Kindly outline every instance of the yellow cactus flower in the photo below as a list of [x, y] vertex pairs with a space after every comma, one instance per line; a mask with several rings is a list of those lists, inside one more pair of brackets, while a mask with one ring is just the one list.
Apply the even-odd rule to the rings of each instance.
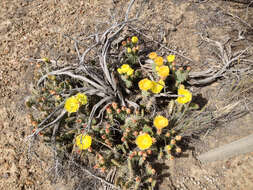
[[90, 148], [92, 141], [92, 140], [91, 136], [87, 135], [85, 135], [81, 134], [77, 136], [76, 139], [76, 144], [79, 148], [80, 150], [84, 150]]
[[88, 100], [87, 102], [87, 96], [83, 93], [79, 93], [77, 94], [76, 95], [76, 99], [78, 100], [79, 104], [83, 105], [87, 104]]
[[139, 81], [138, 85], [140, 89], [146, 91], [152, 88], [153, 85], [152, 81], [146, 78], [144, 79], [143, 79], [140, 81]]
[[167, 58], [168, 63], [169, 62], [173, 62], [175, 59], [175, 55], [168, 55]]
[[66, 111], [70, 113], [77, 112], [79, 108], [79, 102], [76, 97], [72, 96], [73, 97], [70, 97], [66, 100], [65, 105], [64, 107]]
[[133, 36], [131, 40], [133, 44], [139, 43], [138, 42], [138, 38], [139, 37]]
[[132, 49], [128, 47], [127, 49], [127, 53], [131, 53], [132, 51]]
[[130, 69], [132, 68], [127, 64], [123, 64], [121, 67], [122, 74], [123, 73], [127, 73], [129, 70]]
[[162, 66], [163, 64], [163, 60], [164, 62], [163, 57], [158, 56], [158, 57], [155, 58], [154, 61], [157, 66]]
[[120, 69], [119, 67], [117, 70], [119, 74], [125, 74], [125, 73], [129, 76], [131, 76], [134, 72], [134, 70], [127, 64], [123, 64]]
[[165, 85], [164, 81], [162, 80], [161, 80], [157, 82], [152, 81], [153, 85], [153, 87], [151, 89], [152, 92], [156, 94], [157, 94], [161, 92]]
[[162, 66], [160, 67], [156, 67], [157, 73], [158, 75], [164, 79], [165, 78], [169, 75], [170, 70], [168, 66]]
[[119, 74], [123, 74], [123, 72], [121, 68], [118, 68], [117, 70]]
[[167, 126], [168, 126], [168, 119], [160, 115], [156, 116], [153, 122], [154, 126], [158, 129], [162, 129]]
[[183, 104], [190, 102], [192, 100], [192, 96], [191, 92], [183, 88], [179, 88], [178, 91], [178, 95], [182, 95], [178, 97], [177, 100], [178, 103]]
[[136, 143], [139, 149], [144, 150], [150, 148], [152, 144], [152, 139], [150, 135], [146, 133], [139, 135], [136, 139]]
[[156, 52], [152, 52], [149, 54], [149, 58], [153, 60], [158, 57], [157, 53]]
[[134, 71], [131, 67], [127, 72], [126, 74], [129, 76], [133, 75]]

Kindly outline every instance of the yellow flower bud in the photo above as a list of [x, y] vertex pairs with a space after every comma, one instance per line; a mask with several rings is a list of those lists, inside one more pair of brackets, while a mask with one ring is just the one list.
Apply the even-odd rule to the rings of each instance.
[[159, 56], [154, 52], [152, 52], [149, 54], [149, 58], [153, 60]]
[[77, 95], [75, 96], [80, 105], [84, 105], [87, 104], [88, 100], [87, 101], [87, 96], [83, 93], [77, 93], [79, 94], [75, 94]]
[[168, 55], [167, 58], [168, 63], [169, 62], [173, 62], [175, 59], [175, 55]]
[[138, 38], [139, 37], [133, 36], [131, 40], [133, 44], [139, 43], [138, 42]]

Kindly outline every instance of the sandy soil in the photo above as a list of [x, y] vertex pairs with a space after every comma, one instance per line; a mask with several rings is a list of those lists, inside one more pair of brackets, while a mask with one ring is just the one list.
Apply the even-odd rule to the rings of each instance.
[[[0, 13], [0, 128], [1, 135], [0, 142], [0, 189], [20, 190], [29, 189], [47, 190], [54, 189], [75, 189], [70, 180], [54, 185], [49, 177], [51, 164], [50, 159], [52, 154], [48, 148], [41, 143], [36, 144], [37, 154], [29, 157], [26, 151], [29, 144], [25, 141], [25, 137], [31, 133], [32, 129], [29, 124], [27, 113], [24, 103], [25, 98], [29, 95], [29, 88], [32, 82], [32, 76], [36, 66], [29, 63], [28, 58], [55, 57], [61, 55], [63, 60], [71, 61], [75, 55], [74, 44], [68, 39], [63, 34], [75, 37], [82, 33], [86, 36], [94, 31], [94, 27], [109, 20], [111, 15], [122, 15], [122, 9], [126, 8], [128, 0], [113, 1], [109, 0], [94, 1], [48, 0], [25, 1], [13, 0], [1, 0]], [[198, 35], [201, 33], [217, 40], [223, 40], [225, 36], [230, 36], [234, 40], [235, 48], [247, 46], [253, 39], [253, 30], [239, 19], [223, 14], [223, 11], [229, 11], [232, 15], [237, 15], [253, 27], [253, 8], [249, 7], [246, 13], [247, 5], [224, 1], [192, 1], [174, 0], [170, 1], [156, 0], [143, 3], [136, 1], [134, 12], [136, 12], [138, 7], [143, 7], [140, 16], [142, 23], [136, 26], [141, 29], [145, 28], [148, 35], [171, 48], [178, 51], [194, 60], [195, 64], [187, 62], [179, 58], [179, 63], [189, 64], [198, 71], [209, 66], [213, 62], [205, 62], [206, 59], [211, 57], [210, 49], [206, 43], [202, 43]], [[252, 132], [252, 126], [253, 116], [249, 114], [234, 121], [226, 121], [215, 129], [191, 143], [194, 150], [185, 151], [186, 156], [167, 163], [168, 167], [158, 189], [170, 189], [211, 190], [215, 189], [248, 190], [253, 189], [253, 154], [251, 153], [226, 160], [203, 165], [196, 160], [196, 155], [245, 136]], [[215, 85], [203, 89], [195, 88], [191, 89], [202, 94], [208, 101], [212, 98], [215, 106], [220, 106], [220, 101], [224, 95], [218, 94], [217, 89], [220, 84], [218, 81]], [[241, 30], [246, 40], [236, 41]], [[69, 183], [65, 187], [64, 183]]]

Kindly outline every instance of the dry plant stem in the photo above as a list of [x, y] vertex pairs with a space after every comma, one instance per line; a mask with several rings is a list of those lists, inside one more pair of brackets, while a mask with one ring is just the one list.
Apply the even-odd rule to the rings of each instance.
[[[112, 26], [112, 27], [108, 29], [102, 34], [101, 39], [98, 38], [98, 33], [96, 36], [95, 34], [97, 43], [89, 48], [83, 53], [80, 61], [80, 65], [82, 65], [84, 63], [84, 59], [88, 52], [93, 48], [100, 44], [103, 44], [102, 51], [100, 57], [100, 65], [105, 75], [105, 78], [107, 82], [108, 82], [110, 86], [109, 88], [112, 87], [114, 92], [117, 94], [121, 101], [124, 106], [125, 104], [124, 99], [122, 95], [117, 88], [116, 83], [114, 78], [110, 73], [107, 64], [106, 60], [107, 58], [107, 53], [113, 39], [125, 26], [129, 21], [128, 19], [128, 15], [135, 0], [131, 0], [131, 1], [128, 7], [125, 17], [125, 21], [121, 23], [117, 23]], [[96, 80], [98, 82], [104, 87], [105, 87], [105, 84], [98, 80], [94, 78], [94, 76], [91, 77]], [[121, 27], [118, 30], [113, 33], [113, 30], [117, 28], [117, 27]], [[88, 72], [85, 73], [89, 74]]]
[[73, 160], [70, 161], [77, 167], [81, 169], [81, 170], [89, 175], [94, 178], [100, 181], [100, 182], [105, 184], [109, 186], [114, 189], [121, 190], [120, 188], [108, 182], [102, 178], [97, 176], [93, 174], [88, 170], [84, 168], [77, 163]]
[[72, 67], [68, 66], [70, 67], [66, 67], [62, 69], [48, 73], [40, 78], [37, 83], [37, 86], [39, 86], [41, 82], [42, 82], [50, 75], [54, 75], [54, 73], [56, 73], [60, 72], [58, 73], [62, 72], [72, 69]]
[[75, 45], [75, 48], [78, 56], [79, 62], [81, 60], [80, 51], [79, 53], [78, 44], [76, 41], [74, 45]]
[[93, 140], [103, 145], [109, 149], [115, 154], [119, 155], [119, 153], [115, 150], [106, 144], [102, 142], [94, 137], [93, 139], [95, 139]]
[[55, 164], [53, 165], [55, 166], [54, 169], [55, 167], [54, 172], [56, 177], [57, 175], [56, 180], [59, 176], [59, 164], [60, 166], [58, 158], [57, 154], [58, 156], [56, 145], [56, 136], [55, 136], [57, 131], [59, 128], [60, 123], [57, 123], [54, 127], [52, 137], [51, 135], [52, 150], [53, 148], [54, 162]]
[[246, 11], [246, 16], [245, 17], [247, 21], [248, 19], [248, 11], [249, 7], [253, 4], [253, 0], [248, 4]]
[[64, 96], [69, 96], [69, 95], [74, 93], [77, 92], [84, 92], [89, 90], [93, 90], [93, 87], [92, 89], [87, 87], [84, 87], [80, 88], [75, 88], [68, 90], [63, 91], [61, 95]]
[[[100, 58], [100, 62], [101, 68], [102, 68], [105, 75], [106, 79], [108, 82], [112, 87], [114, 91], [118, 96], [121, 101], [122, 105], [125, 106], [125, 102], [123, 97], [119, 90], [118, 90], [114, 76], [111, 74], [110, 73], [108, 68], [106, 58], [107, 60], [107, 53], [112, 41], [115, 37], [125, 26], [129, 21], [128, 20], [128, 15], [135, 0], [131, 0], [131, 1], [128, 7], [125, 17], [125, 21], [119, 24], [115, 24], [104, 33], [101, 38], [104, 39], [106, 39], [105, 43], [103, 46]], [[121, 27], [113, 33], [112, 34], [113, 29], [114, 29], [119, 26]]]
[[62, 110], [61, 114], [53, 121], [50, 123], [41, 128], [38, 128], [35, 132], [25, 138], [29, 139], [36, 136], [42, 131], [46, 128], [55, 124], [61, 119], [62, 119], [62, 118], [66, 113], [66, 111], [64, 110]]
[[59, 73], [55, 74], [57, 75], [66, 75], [71, 77], [75, 79], [78, 79], [84, 81], [88, 83], [94, 87], [103, 91], [105, 91], [105, 90], [104, 88], [93, 81], [85, 77], [80, 75], [76, 75], [70, 72], [66, 72], [68, 71]]
[[50, 123], [41, 128], [38, 129], [31, 135], [35, 134], [33, 135], [38, 135], [39, 133], [40, 132], [46, 128], [55, 124], [61, 119], [62, 119], [62, 117], [68, 112], [66, 110], [62, 110], [61, 114], [53, 121]]
[[84, 60], [87, 54], [94, 48], [100, 44], [100, 42], [97, 42], [97, 43], [91, 46], [87, 49], [85, 51], [82, 55], [80, 62], [80, 65], [84, 64]]
[[[251, 29], [253, 29], [253, 27], [248, 23], [242, 19], [238, 16], [228, 12], [222, 9], [222, 10], [224, 13], [225, 14], [230, 16], [238, 20], [243, 24]], [[253, 1], [249, 4], [248, 8], [250, 5]]]
[[[136, 0], [131, 0], [126, 13], [124, 22], [114, 24], [111, 28], [107, 29], [102, 35], [101, 40], [99, 40], [98, 34], [95, 35], [96, 39], [96, 43], [84, 51], [81, 57], [78, 47], [78, 43], [75, 39], [75, 47], [80, 61], [79, 66], [74, 72], [73, 67], [65, 67], [65, 68], [50, 72], [40, 78], [37, 84], [38, 87], [49, 75], [66, 75], [72, 78], [80, 80], [86, 82], [94, 88], [92, 88], [83, 90], [86, 94], [91, 95], [98, 95], [104, 98], [98, 102], [92, 109], [89, 117], [87, 129], [90, 129], [91, 122], [94, 116], [96, 111], [100, 106], [106, 102], [112, 101], [117, 95], [121, 101], [122, 105], [126, 106], [124, 98], [122, 94], [117, 87], [115, 79], [113, 75], [114, 74], [110, 74], [106, 61], [107, 57], [107, 53], [112, 41], [115, 37], [125, 26], [129, 22], [128, 17], [130, 10]], [[88, 71], [88, 69], [83, 65], [85, 57], [92, 49], [101, 44], [103, 45], [101, 54], [100, 59], [100, 65], [105, 75], [105, 79], [109, 84], [109, 86], [105, 83], [97, 76]], [[34, 135], [38, 135], [38, 133], [47, 127], [52, 125], [59, 121], [65, 114], [67, 112], [63, 110], [59, 117], [58, 117], [52, 122], [48, 124], [43, 127], [38, 129], [31, 135], [28, 137], [33, 137]], [[94, 80], [89, 79], [85, 76], [72, 73], [80, 70], [84, 71], [86, 75], [87, 75]], [[38, 125], [41, 126], [49, 119], [50, 119], [57, 110], [56, 110], [47, 117], [44, 121]], [[127, 101], [133, 106], [138, 107], [132, 101]], [[98, 116], [101, 116], [104, 111], [105, 106], [100, 112]], [[121, 27], [114, 32], [112, 31], [118, 27]], [[42, 59], [38, 61], [44, 61]]]
[[140, 108], [138, 107], [140, 106], [136, 103], [127, 99], [125, 99], [128, 104], [136, 109]]
[[149, 64], [147, 66], [142, 64], [139, 58], [138, 57], [138, 62], [141, 67], [141, 69], [140, 70], [148, 75], [151, 80], [154, 81], [154, 78], [152, 76], [153, 68], [152, 70], [152, 65], [151, 64], [153, 63], [149, 61], [151, 60], [146, 60], [145, 63]]
[[[78, 44], [88, 47], [89, 47], [87, 44], [83, 43], [75, 38], [65, 34], [63, 36], [72, 40], [76, 43], [75, 45], [76, 51], [78, 51], [80, 53], [79, 51]], [[93, 34], [92, 36], [89, 36], [85, 39], [88, 39], [94, 36]], [[81, 58], [81, 57], [82, 56], [78, 57]]]
[[40, 83], [44, 80], [50, 75], [66, 75], [72, 77], [72, 78], [81, 80], [86, 82], [92, 86], [103, 91], [105, 91], [103, 87], [100, 85], [84, 76], [78, 75], [76, 75], [70, 72], [71, 71], [65, 71], [70, 69], [71, 68], [66, 69], [65, 67], [64, 69], [62, 69], [55, 71], [50, 72], [40, 78], [37, 84], [38, 87]]
[[62, 109], [60, 108], [64, 105], [63, 104], [62, 102], [57, 108], [44, 119], [38, 126], [38, 129], [40, 127], [49, 119], [60, 109]]
[[57, 125], [56, 124], [53, 130], [53, 132], [51, 137], [51, 141], [55, 146], [56, 138], [55, 137], [56, 133], [59, 128], [59, 122]]
[[189, 78], [200, 78], [204, 76], [212, 76], [214, 74], [214, 70], [211, 68], [208, 69], [204, 71], [196, 72], [190, 72], [189, 74]]
[[98, 116], [95, 118], [100, 118], [104, 115], [103, 114], [107, 107], [108, 106], [112, 103], [110, 102], [108, 102], [108, 103], [103, 106], [103, 107], [99, 112]]
[[[129, 21], [128, 20], [128, 16], [131, 9], [135, 1], [136, 0], [131, 0], [131, 1], [126, 12], [125, 17], [125, 21], [119, 24], [116, 24], [114, 25], [110, 28], [102, 35], [102, 39], [106, 39], [104, 46], [103, 44], [102, 52], [100, 58], [100, 63], [101, 67], [103, 70], [106, 78], [110, 85], [113, 87], [114, 91], [116, 91], [116, 83], [115, 81], [110, 74], [108, 68], [106, 60], [107, 52], [111, 43], [113, 39], [125, 26]], [[120, 28], [112, 34], [113, 29], [117, 27], [120, 26]], [[111, 35], [109, 36], [110, 33]]]
[[166, 93], [162, 93], [154, 95], [154, 97], [183, 97], [183, 95], [179, 95]]
[[[117, 169], [115, 166], [114, 168], [110, 170], [110, 171], [107, 175], [106, 180], [112, 183], [113, 183], [116, 173]], [[110, 190], [110, 186], [109, 188], [106, 184], [104, 187], [104, 190]]]
[[[30, 59], [25, 59], [23, 60], [32, 62], [34, 61], [39, 62], [45, 62], [44, 59], [40, 59], [28, 58]], [[55, 66], [57, 66], [57, 60], [50, 60], [51, 63]], [[64, 69], [67, 68], [66, 66]], [[69, 68], [71, 68], [70, 66]]]
[[66, 93], [60, 94], [64, 97], [68, 97], [75, 92], [79, 92], [84, 93], [87, 95], [94, 95], [102, 97], [105, 97], [106, 95], [106, 94], [101, 92], [100, 90], [92, 88], [74, 88], [76, 89], [69, 90], [68, 93]]
[[108, 70], [106, 59], [107, 53], [109, 46], [108, 42], [107, 40], [104, 51], [102, 52], [102, 56], [100, 57], [100, 61], [103, 66], [104, 67], [102, 67], [106, 78], [109, 83], [113, 88], [114, 91], [116, 91], [115, 80], [114, 82], [109, 72], [109, 68]]
[[194, 63], [196, 62], [191, 59], [187, 57], [176, 51], [171, 49], [166, 46], [155, 40], [151, 37], [150, 37], [137, 29], [134, 27], [130, 25], [128, 25], [129, 27], [138, 33], [142, 35], [146, 38], [153, 42], [157, 43], [158, 44], [163, 48], [183, 58], [193, 63]]
[[93, 79], [99, 84], [105, 88], [108, 88], [105, 82], [100, 79], [99, 78], [98, 76], [91, 71], [86, 68], [86, 66], [82, 66], [84, 65], [80, 66], [79, 66], [78, 70], [84, 71], [85, 73]]
[[87, 128], [88, 132], [90, 129], [91, 123], [96, 111], [99, 107], [100, 106], [104, 103], [110, 101], [114, 100], [113, 99], [113, 97], [106, 97], [101, 100], [95, 105], [93, 107], [88, 120]]
[[[206, 75], [201, 76], [206, 79], [197, 79], [189, 81], [188, 82], [189, 84], [194, 85], [203, 85], [208, 84], [215, 81], [218, 78], [223, 76], [223, 75], [227, 70], [233, 63], [235, 61], [239, 59], [250, 47], [249, 47], [244, 50], [237, 52], [233, 55], [231, 55], [231, 48], [228, 48], [228, 50], [226, 52], [225, 45], [229, 40], [228, 38], [224, 44], [223, 42], [223, 44], [217, 41], [215, 41], [201, 35], [201, 38], [205, 41], [212, 44], [218, 48], [220, 54], [218, 55], [221, 60], [222, 60], [223, 66], [221, 69], [212, 72], [212, 74], [210, 71], [211, 76], [207, 74], [209, 73], [210, 70], [208, 70], [208, 72], [202, 72], [208, 75]], [[196, 78], [200, 77], [200, 75], [196, 75], [199, 77], [197, 77], [192, 74], [190, 74], [189, 77], [192, 78]], [[202, 73], [197, 73], [200, 74]]]

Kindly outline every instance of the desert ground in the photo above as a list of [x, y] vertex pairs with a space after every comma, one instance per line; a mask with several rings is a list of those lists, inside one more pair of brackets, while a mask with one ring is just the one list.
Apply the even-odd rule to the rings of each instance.
[[[73, 42], [65, 36], [78, 37], [84, 37], [94, 33], [96, 27], [103, 29], [116, 18], [123, 16], [129, 2], [128, 0], [79, 0], [75, 1], [67, 0], [1, 0], [0, 7], [0, 129], [1, 133], [0, 144], [0, 189], [19, 190], [57, 190], [92, 189], [84, 180], [65, 171], [62, 176], [52, 176], [52, 153], [49, 147], [39, 141], [35, 144], [36, 154], [29, 154], [28, 150], [29, 144], [25, 139], [32, 131], [28, 118], [28, 112], [24, 103], [30, 92], [30, 88], [33, 82], [33, 76], [36, 69], [36, 64], [31, 63], [30, 59], [46, 57], [55, 58], [59, 56], [65, 61], [72, 61], [76, 54]], [[243, 75], [231, 71], [208, 85], [202, 86], [192, 86], [191, 90], [197, 95], [201, 96], [209, 105], [208, 110], [213, 113], [216, 119], [196, 128], [204, 128], [208, 130], [186, 134], [189, 139], [189, 146], [185, 151], [183, 156], [171, 161], [165, 161], [168, 167], [163, 171], [157, 189], [204, 190], [253, 190], [253, 152], [246, 153], [221, 160], [201, 164], [196, 157], [201, 154], [215, 148], [247, 136], [253, 132], [253, 91], [242, 92], [233, 99], [228, 92], [233, 80], [240, 82], [244, 80]], [[148, 0], [136, 0], [132, 15], [139, 11], [139, 21], [134, 27], [149, 37], [187, 57], [191, 58], [192, 62], [180, 59], [181, 64], [188, 64], [196, 71], [200, 71], [211, 66], [215, 66], [213, 48], [201, 39], [201, 35], [221, 42], [230, 37], [232, 52], [250, 47], [248, 60], [253, 60], [253, 1], [244, 1], [200, 0], [173, 0], [169, 1], [161, 0], [152, 1]], [[129, 35], [136, 35], [144, 41], [148, 40], [130, 27], [126, 30]], [[157, 51], [165, 52], [156, 44]], [[252, 78], [252, 71], [245, 74]], [[236, 105], [224, 110], [228, 105]]]

